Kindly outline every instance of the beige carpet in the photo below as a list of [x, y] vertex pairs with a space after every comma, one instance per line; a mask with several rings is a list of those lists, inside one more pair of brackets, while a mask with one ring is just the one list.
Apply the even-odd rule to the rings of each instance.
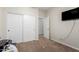
[[17, 48], [18, 48], [19, 52], [77, 52], [77, 50], [71, 48], [64, 45], [58, 43], [51, 40], [49, 40], [45, 38], [42, 37], [38, 40], [27, 42], [20, 43], [16, 44]]

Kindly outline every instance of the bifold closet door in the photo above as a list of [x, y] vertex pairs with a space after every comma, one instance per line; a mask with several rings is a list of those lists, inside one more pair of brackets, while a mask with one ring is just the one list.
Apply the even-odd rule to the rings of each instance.
[[12, 41], [17, 43], [22, 42], [22, 25], [23, 15], [15, 14], [11, 14], [11, 13], [7, 15], [7, 38], [12, 40]]
[[24, 42], [35, 40], [35, 32], [36, 34], [35, 29], [35, 19], [36, 21], [35, 16], [25, 15], [24, 14], [23, 27], [23, 38]]

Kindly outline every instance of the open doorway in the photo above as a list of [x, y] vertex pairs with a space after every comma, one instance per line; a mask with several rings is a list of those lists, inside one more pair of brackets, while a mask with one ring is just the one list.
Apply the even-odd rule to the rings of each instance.
[[44, 18], [39, 17], [39, 38], [44, 36]]
[[39, 23], [38, 21], [39, 29], [39, 38], [43, 37], [49, 39], [49, 17], [39, 17]]

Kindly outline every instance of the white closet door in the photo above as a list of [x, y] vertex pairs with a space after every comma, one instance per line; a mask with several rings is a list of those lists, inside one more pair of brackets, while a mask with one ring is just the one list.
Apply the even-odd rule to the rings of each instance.
[[23, 26], [24, 26], [23, 29], [23, 37], [24, 35], [23, 39], [24, 37], [24, 42], [35, 40], [35, 16], [25, 15], [24, 14], [24, 19], [23, 23], [24, 21]]
[[22, 42], [22, 22], [23, 16], [22, 15], [14, 14], [8, 14], [7, 17], [7, 38], [13, 40], [13, 42], [20, 43], [18, 42]]

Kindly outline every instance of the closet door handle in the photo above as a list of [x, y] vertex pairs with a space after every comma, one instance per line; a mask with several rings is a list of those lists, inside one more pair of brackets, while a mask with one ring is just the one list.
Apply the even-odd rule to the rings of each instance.
[[10, 30], [7, 31], [10, 32]]

